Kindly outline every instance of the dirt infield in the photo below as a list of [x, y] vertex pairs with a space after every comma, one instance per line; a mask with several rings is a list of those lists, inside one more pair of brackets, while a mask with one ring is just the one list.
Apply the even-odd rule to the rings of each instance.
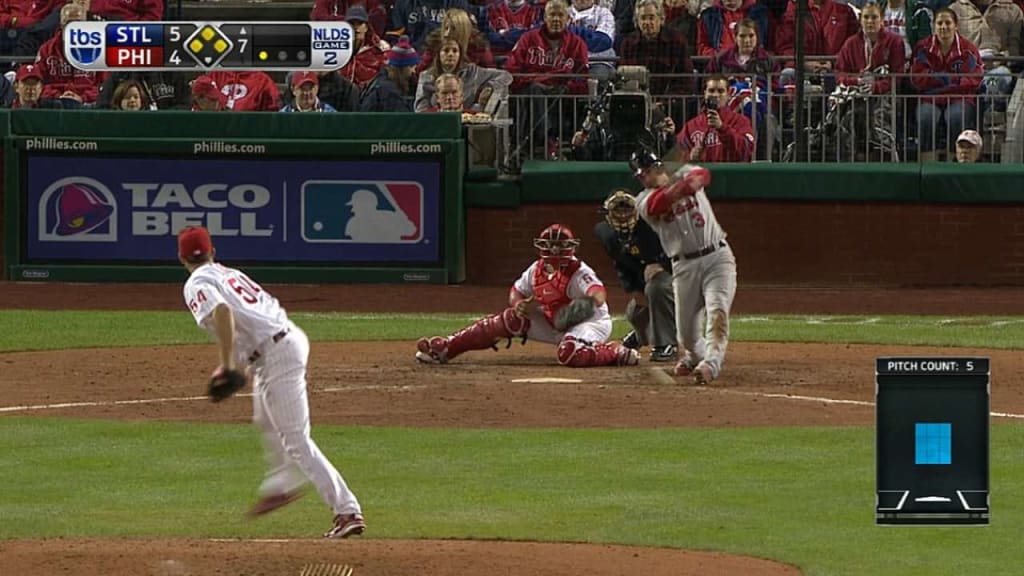
[[[412, 343], [314, 343], [309, 384], [314, 426], [322, 424], [464, 427], [714, 427], [780, 425], [867, 425], [873, 423], [873, 359], [880, 355], [949, 354], [950, 350], [815, 344], [785, 345], [733, 342], [722, 379], [711, 387], [669, 386], [650, 372], [664, 367], [645, 362], [637, 368], [575, 370], [556, 366], [552, 347], [534, 343], [500, 350], [471, 353], [446, 366], [421, 366], [412, 361]], [[669, 550], [574, 544], [570, 545], [496, 542], [374, 540], [372, 511], [368, 511], [371, 532], [359, 542], [235, 542], [192, 540], [145, 540], [128, 547], [117, 541], [44, 540], [0, 543], [4, 569], [20, 574], [96, 574], [160, 574], [166, 576], [221, 574], [298, 574], [307, 563], [352, 564], [355, 575], [424, 574], [444, 576], [458, 574], [648, 574], [799, 574], [795, 568], [757, 559]], [[248, 399], [239, 397], [215, 408], [198, 396], [214, 355], [211, 345], [0, 354], [0, 392], [5, 400], [0, 415], [71, 416], [115, 419], [248, 422], [252, 410]], [[1012, 290], [843, 290], [741, 289], [736, 299], [736, 313], [923, 314], [1024, 314], [1024, 302]], [[504, 287], [356, 286], [270, 287], [291, 311], [476, 312], [501, 307]], [[0, 308], [171, 309], [185, 313], [177, 285], [77, 285], [0, 283]], [[1024, 368], [1018, 352], [958, 349], [956, 353], [990, 356], [993, 361], [993, 411], [1024, 415]], [[538, 378], [558, 378], [575, 381], [541, 383], [515, 382]], [[81, 386], [57, 388], [70, 374]], [[151, 374], [163, 374], [160, 384], [144, 383]], [[110, 379], [113, 366], [120, 377]]]

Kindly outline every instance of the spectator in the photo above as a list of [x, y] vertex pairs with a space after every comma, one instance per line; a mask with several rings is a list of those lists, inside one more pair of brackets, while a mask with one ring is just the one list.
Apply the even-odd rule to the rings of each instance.
[[198, 77], [192, 82], [191, 87], [192, 101], [193, 99], [192, 111], [221, 111], [226, 109], [227, 97], [214, 79], [207, 75], [203, 75]]
[[308, 71], [295, 73], [291, 76], [290, 85], [293, 97], [292, 101], [281, 108], [281, 112], [336, 112], [334, 107], [321, 101], [318, 96], [320, 85], [320, 78], [316, 73]]
[[184, 72], [145, 71], [122, 71], [111, 73], [100, 88], [97, 100], [97, 108], [112, 108], [111, 101], [115, 87], [125, 81], [134, 81], [140, 85], [143, 97], [150, 109], [156, 109], [167, 110], [172, 109], [187, 110], [190, 105], [189, 98], [190, 92], [186, 76]]
[[[808, 57], [815, 56], [836, 56], [847, 39], [857, 33], [860, 27], [855, 14], [850, 6], [831, 0], [807, 0], [811, 16], [805, 24], [804, 43], [805, 53]], [[775, 33], [774, 54], [781, 56], [793, 56], [795, 52], [795, 40], [797, 0], [790, 0], [782, 21]], [[805, 69], [810, 73], [826, 73], [832, 70], [832, 62], [826, 59], [806, 58]], [[790, 61], [785, 65], [791, 69], [794, 62]]]
[[91, 11], [105, 20], [116, 21], [158, 21], [163, 20], [164, 12], [164, 0], [92, 0]]
[[318, 97], [321, 102], [340, 112], [357, 112], [359, 107], [360, 88], [345, 78], [337, 71], [322, 71], [317, 73], [319, 81]]
[[752, 127], [748, 118], [731, 110], [727, 105], [729, 97], [729, 89], [727, 77], [715, 73], [706, 80], [702, 110], [693, 118], [688, 121], [677, 136], [678, 151], [675, 155], [682, 155], [685, 161], [706, 163], [715, 162], [751, 162], [755, 141]]
[[18, 68], [15, 78], [15, 90], [16, 96], [11, 105], [11, 109], [28, 108], [78, 108], [82, 105], [77, 101], [69, 99], [42, 99], [44, 77], [40, 66], [33, 64], [24, 64]]
[[557, 131], [573, 131], [576, 124], [573, 113], [562, 114], [561, 100], [548, 98], [568, 93], [581, 94], [586, 92], [586, 75], [588, 71], [588, 54], [586, 45], [580, 37], [568, 30], [569, 10], [564, 0], [548, 0], [545, 8], [543, 25], [525, 33], [509, 54], [505, 68], [514, 75], [512, 92], [528, 95], [529, 119], [524, 105], [518, 109], [516, 125], [521, 129], [531, 131], [520, 133], [520, 140], [526, 140], [528, 132], [533, 135], [533, 143], [545, 143], [547, 156], [554, 156], [559, 145]]
[[606, 77], [613, 74], [615, 67], [615, 52], [613, 45], [615, 34], [615, 21], [612, 12], [607, 8], [598, 4], [593, 0], [572, 0], [572, 6], [569, 11], [570, 30], [584, 40], [587, 47], [590, 72]]
[[886, 30], [897, 35], [902, 39], [905, 50], [905, 58], [910, 59], [913, 48], [918, 42], [932, 34], [932, 25], [933, 13], [925, 1], [911, 0], [881, 0], [879, 4], [883, 15], [883, 25]]
[[367, 24], [368, 18], [366, 10], [360, 5], [354, 5], [346, 11], [345, 20], [352, 26], [354, 33], [353, 45], [354, 49], [354, 54], [348, 63], [338, 71], [342, 77], [350, 81], [361, 89], [374, 79], [386, 62], [386, 52], [390, 49], [390, 45], [379, 37], [374, 29]]
[[716, 55], [707, 63], [706, 72], [710, 74], [719, 73], [727, 77], [729, 82], [730, 94], [729, 106], [732, 110], [747, 115], [756, 129], [757, 158], [768, 158], [768, 142], [778, 135], [775, 116], [769, 113], [768, 104], [769, 82], [773, 92], [780, 92], [780, 65], [761, 44], [757, 24], [749, 19], [743, 19], [736, 25], [734, 46]]
[[454, 75], [459, 78], [465, 99], [463, 105], [466, 110], [481, 111], [493, 116], [503, 100], [507, 100], [509, 86], [513, 79], [509, 72], [492, 68], [485, 68], [463, 59], [460, 45], [454, 38], [450, 37], [443, 40], [439, 58], [435, 59], [432, 66], [420, 74], [415, 99], [415, 112], [421, 112], [438, 104], [434, 91], [435, 79], [446, 73]]
[[360, 112], [413, 112], [413, 92], [414, 88], [413, 73], [419, 61], [419, 56], [407, 37], [403, 36], [389, 51], [387, 64], [365, 88], [359, 106]]
[[249, 71], [217, 70], [208, 74], [227, 98], [226, 105], [227, 109], [237, 112], [279, 111], [281, 107], [281, 96], [276, 84], [269, 75], [261, 71]]
[[455, 8], [468, 11], [469, 7], [466, 0], [397, 0], [390, 12], [390, 25], [385, 38], [388, 42], [393, 44], [403, 35], [408, 37], [411, 44], [417, 51], [422, 51], [427, 37], [432, 31], [440, 26], [446, 11]]
[[981, 161], [980, 159], [983, 148], [983, 140], [980, 134], [974, 130], [964, 130], [958, 137], [956, 143], [956, 151], [955, 158], [957, 163], [977, 163]]
[[130, 80], [119, 82], [113, 93], [111, 100], [111, 108], [115, 110], [137, 111], [148, 108], [148, 102], [144, 101], [142, 86], [137, 82]]
[[957, 15], [959, 34], [975, 45], [983, 57], [990, 57], [996, 55], [1021, 56], [1021, 38], [1024, 16], [1021, 9], [1011, 0], [955, 0], [947, 6]]
[[315, 0], [310, 15], [310, 21], [336, 21], [343, 20], [351, 23], [350, 12], [356, 6], [360, 7], [366, 16], [362, 22], [368, 22], [375, 35], [382, 37], [386, 31], [388, 19], [386, 7], [378, 0]]
[[[635, 11], [635, 17], [638, 30], [630, 33], [622, 42], [620, 64], [645, 66], [652, 75], [692, 75], [694, 71], [685, 39], [682, 33], [665, 25], [664, 9], [661, 0], [637, 0]], [[693, 93], [694, 77], [681, 78], [651, 78], [650, 91], [654, 96], [684, 95]]]
[[[485, 9], [484, 16], [481, 20], [481, 29], [485, 31], [494, 55], [507, 55], [522, 35], [540, 22], [543, 15], [543, 4], [527, 0], [497, 0]], [[630, 0], [619, 0], [623, 3], [630, 4]]]
[[77, 70], [66, 60], [64, 53], [63, 29], [69, 22], [80, 21], [85, 17], [85, 12], [79, 5], [67, 4], [60, 11], [60, 28], [51, 39], [44, 43], [40, 49], [37, 61], [44, 75], [42, 99], [69, 99], [85, 105], [93, 104], [97, 100], [99, 86], [106, 79], [107, 73], [101, 72]]
[[692, 55], [697, 54], [697, 45], [696, 41], [698, 33], [697, 28], [699, 24], [699, 15], [706, 8], [712, 4], [713, 0], [664, 0], [664, 25], [668, 28], [680, 32], [687, 41], [687, 54]]
[[901, 74], [906, 68], [906, 62], [903, 41], [899, 36], [884, 29], [881, 8], [878, 4], [866, 4], [861, 11], [860, 16], [862, 31], [845, 42], [838, 56], [836, 70], [840, 73], [839, 82], [845, 85], [870, 85], [872, 94], [888, 94], [892, 87], [891, 73]]
[[438, 103], [416, 112], [473, 112], [464, 106], [463, 83], [459, 77], [450, 73], [441, 73], [433, 83], [435, 88], [433, 90], [436, 94]]
[[6, 44], [9, 32], [14, 32], [31, 28], [43, 21], [48, 16], [54, 11], [58, 12], [64, 0], [0, 0], [0, 46], [8, 46], [13, 49], [10, 44]]
[[435, 54], [440, 50], [442, 39], [453, 38], [460, 44], [462, 54], [466, 55], [466, 59], [482, 66], [490, 68], [497, 67], [488, 41], [485, 35], [476, 28], [467, 11], [453, 8], [446, 11], [440, 27], [430, 33], [425, 43], [425, 49], [422, 60], [417, 69], [417, 73], [421, 72], [426, 69], [432, 64]]
[[[54, 33], [60, 26], [60, 15], [61, 9], [66, 2], [58, 1], [54, 3], [54, 8], [41, 20], [23, 30], [13, 51], [15, 56], [34, 56], [38, 53], [40, 48], [45, 42], [53, 37]], [[85, 14], [85, 20], [102, 20], [101, 17], [91, 12], [91, 0], [71, 0], [67, 3], [76, 5], [82, 8]]]
[[748, 19], [754, 22], [757, 27], [757, 37], [762, 38], [767, 38], [769, 26], [769, 14], [767, 8], [753, 0], [716, 0], [714, 4], [703, 11], [700, 15], [700, 19], [697, 28], [697, 38], [698, 56], [714, 56], [734, 46], [735, 42], [736, 27], [741, 20]]
[[920, 161], [935, 161], [940, 134], [935, 130], [938, 122], [944, 120], [946, 135], [957, 134], [976, 125], [976, 94], [981, 83], [982, 67], [978, 49], [969, 41], [958, 34], [957, 16], [950, 8], [944, 8], [936, 12], [934, 34], [918, 43], [914, 51], [911, 69], [911, 82], [922, 96], [917, 109], [917, 120], [920, 156]]
[[13, 83], [8, 78], [9, 74], [2, 74], [0, 77], [0, 108], [9, 108], [16, 97], [15, 89]]

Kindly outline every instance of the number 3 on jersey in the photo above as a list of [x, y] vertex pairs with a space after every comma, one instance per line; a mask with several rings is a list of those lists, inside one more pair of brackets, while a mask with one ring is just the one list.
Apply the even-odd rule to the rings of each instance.
[[239, 276], [231, 276], [227, 281], [230, 288], [247, 304], [255, 304], [259, 300], [258, 295], [261, 291], [260, 287], [250, 280]]

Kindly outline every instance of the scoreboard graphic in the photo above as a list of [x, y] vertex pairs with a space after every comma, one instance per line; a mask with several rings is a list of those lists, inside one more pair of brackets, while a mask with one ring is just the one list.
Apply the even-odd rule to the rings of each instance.
[[74, 67], [84, 71], [213, 69], [278, 70], [302, 70], [321, 71], [336, 70], [346, 65], [353, 55], [351, 26], [345, 22], [263, 22], [249, 23], [227, 22], [93, 22], [69, 22], [63, 32], [66, 59]]

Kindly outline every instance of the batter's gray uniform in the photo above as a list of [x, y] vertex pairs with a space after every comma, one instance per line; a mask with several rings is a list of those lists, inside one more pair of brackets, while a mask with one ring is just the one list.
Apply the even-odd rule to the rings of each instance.
[[[658, 189], [645, 189], [638, 196], [638, 210], [640, 215], [657, 233], [666, 252], [671, 258], [676, 307], [676, 318], [678, 342], [684, 348], [677, 370], [682, 366], [693, 372], [702, 362], [709, 367], [713, 378], [717, 378], [721, 372], [728, 344], [729, 328], [728, 319], [737, 284], [737, 271], [735, 257], [726, 240], [726, 234], [716, 219], [705, 191], [702, 187], [690, 196], [684, 196], [675, 202], [670, 202], [665, 192], [670, 184]], [[670, 178], [671, 183], [692, 171], [706, 169], [693, 165], [685, 165]], [[701, 335], [702, 309], [706, 309], [706, 328]]]

